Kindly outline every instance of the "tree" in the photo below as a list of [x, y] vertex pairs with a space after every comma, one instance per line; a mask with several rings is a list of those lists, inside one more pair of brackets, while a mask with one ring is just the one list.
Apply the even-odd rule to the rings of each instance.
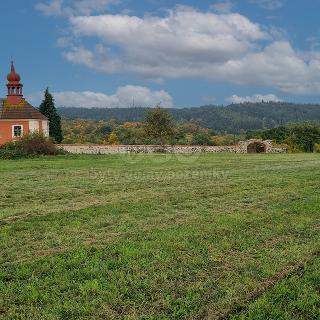
[[61, 118], [59, 114], [58, 114], [55, 106], [54, 99], [48, 88], [47, 88], [44, 94], [44, 99], [41, 104], [39, 108], [39, 111], [48, 118], [49, 122], [49, 135], [53, 138], [55, 142], [60, 143], [62, 142], [63, 138], [61, 126]]
[[107, 142], [108, 144], [112, 145], [116, 145], [120, 144], [117, 134], [114, 132], [112, 132], [109, 136]]
[[314, 152], [315, 146], [315, 144], [320, 143], [320, 126], [316, 124], [308, 123], [301, 123], [303, 124], [299, 124], [291, 125], [289, 128], [290, 132], [290, 136], [288, 138], [288, 144], [296, 148], [306, 152]]
[[145, 131], [148, 136], [156, 140], [161, 145], [165, 144], [168, 140], [168, 139], [172, 137], [174, 133], [174, 126], [173, 119], [170, 113], [165, 110], [158, 105], [156, 108], [148, 110], [145, 114], [145, 118], [144, 122], [145, 126]]
[[193, 138], [192, 143], [196, 145], [213, 145], [213, 142], [210, 134], [204, 131], [202, 132], [200, 132], [194, 135]]
[[290, 129], [286, 126], [282, 126], [278, 127], [266, 130], [251, 130], [247, 131], [246, 135], [246, 139], [253, 139], [253, 138], [257, 139], [272, 140], [277, 143], [284, 143], [290, 134]]

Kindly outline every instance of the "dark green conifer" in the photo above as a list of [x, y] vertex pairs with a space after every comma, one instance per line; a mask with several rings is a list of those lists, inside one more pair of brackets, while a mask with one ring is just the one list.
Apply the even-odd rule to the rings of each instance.
[[41, 104], [39, 108], [39, 111], [47, 117], [50, 123], [49, 124], [49, 133], [50, 137], [52, 137], [56, 143], [61, 143], [63, 139], [62, 131], [61, 126], [61, 118], [56, 109], [53, 96], [49, 91], [48, 87], [44, 94], [44, 99]]

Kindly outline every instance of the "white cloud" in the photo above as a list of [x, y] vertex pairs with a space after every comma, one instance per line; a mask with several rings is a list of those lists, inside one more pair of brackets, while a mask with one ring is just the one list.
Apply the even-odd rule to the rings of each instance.
[[[64, 48], [64, 55], [67, 60], [75, 64], [84, 65], [92, 69], [110, 74], [117, 73], [129, 73], [136, 74], [150, 80], [160, 82], [169, 79], [207, 79], [241, 85], [267, 87], [292, 95], [311, 95], [320, 94], [320, 53], [314, 50], [304, 52], [294, 49], [288, 40], [285, 32], [271, 27], [267, 29], [251, 21], [245, 16], [235, 13], [224, 13], [202, 12], [190, 7], [177, 6], [174, 10], [170, 10], [165, 16], [149, 16], [139, 17], [126, 14], [108, 14], [93, 16], [69, 16], [71, 33], [67, 38], [60, 39], [57, 44]], [[52, 0], [57, 3], [49, 8], [58, 12], [63, 0]], [[96, 45], [85, 45], [85, 38], [96, 39]], [[284, 1], [268, 1], [277, 7]], [[106, 0], [96, 0], [100, 3], [111, 3]], [[91, 1], [81, 0], [79, 5]], [[76, 41], [77, 45], [72, 44], [72, 36]], [[260, 0], [260, 5], [268, 3]], [[222, 1], [214, 4], [226, 3]]]
[[70, 38], [66, 37], [61, 37], [56, 40], [56, 47], [61, 48], [66, 48], [70, 46], [71, 44], [72, 46], [72, 40]]
[[[95, 37], [101, 42], [97, 47], [89, 49], [82, 47], [75, 47], [64, 55], [68, 60], [77, 63], [84, 64], [96, 70], [99, 63], [99, 69], [108, 72], [131, 72], [140, 74], [147, 78], [154, 79], [197, 77], [208, 66], [218, 66], [230, 60], [244, 55], [256, 47], [256, 41], [268, 39], [268, 35], [257, 24], [253, 23], [243, 16], [238, 14], [227, 14], [223, 15], [199, 12], [191, 8], [179, 7], [175, 10], [171, 11], [164, 17], [147, 16], [143, 18], [125, 15], [106, 15], [83, 17], [72, 17], [70, 21], [72, 30], [77, 37]], [[118, 47], [116, 58], [112, 53], [110, 47]], [[207, 72], [202, 76], [207, 77]]]
[[55, 16], [64, 15], [63, 12], [62, 3], [63, 5], [63, 0], [53, 0], [48, 3], [37, 3], [35, 7], [37, 10], [41, 11], [44, 15], [51, 16]]
[[[162, 17], [147, 16], [143, 18], [125, 15], [106, 15], [83, 17], [72, 17], [70, 21], [72, 30], [77, 37], [96, 37], [100, 43], [93, 48], [73, 47], [65, 53], [66, 59], [77, 64], [82, 64], [93, 69], [108, 73], [126, 72], [138, 74], [151, 80], [162, 81], [169, 79], [203, 78], [243, 85], [269, 86], [286, 93], [303, 95], [320, 93], [320, 55], [301, 54], [294, 50], [289, 42], [285, 39], [279, 40], [272, 29], [269, 35], [259, 26], [240, 14], [215, 14], [210, 12], [204, 13], [188, 7], [179, 7]], [[110, 49], [116, 47], [117, 55]]]
[[235, 6], [234, 3], [229, 0], [225, 0], [227, 1], [217, 1], [210, 6], [210, 10], [211, 9], [219, 13], [227, 13], [231, 12], [231, 11], [234, 7]]
[[[53, 93], [57, 106], [86, 108], [107, 108], [118, 107], [122, 108], [129, 107], [153, 107], [159, 104], [164, 107], [173, 107], [173, 98], [165, 91], [153, 91], [148, 88], [139, 86], [127, 85], [128, 86], [119, 87], [115, 94], [109, 95], [102, 93], [89, 91], [77, 92], [72, 91], [58, 92]], [[37, 106], [43, 98], [43, 93], [34, 93], [27, 98]]]
[[241, 59], [230, 61], [219, 69], [221, 76], [225, 75], [235, 83], [240, 84], [266, 86], [271, 86], [276, 88], [285, 93], [300, 95], [304, 95], [320, 93], [320, 55], [306, 56], [299, 55], [291, 46], [288, 42], [284, 41], [272, 42], [260, 52], [256, 52], [250, 53]]
[[264, 8], [270, 10], [275, 10], [280, 8], [284, 6], [286, 2], [286, 0], [250, 0], [250, 2], [255, 3]]
[[92, 51], [87, 49], [83, 47], [74, 47], [69, 51], [64, 54], [65, 58], [75, 64], [79, 64], [84, 65], [92, 69], [96, 70], [100, 72], [114, 73], [125, 69], [125, 65], [120, 59], [113, 55], [111, 51], [107, 48], [100, 44], [95, 46], [95, 47]]
[[252, 96], [243, 96], [233, 95], [225, 99], [229, 103], [236, 103], [236, 104], [248, 102], [255, 103], [264, 101], [265, 102], [278, 102], [282, 101], [280, 98], [273, 94], [261, 95], [263, 94], [256, 94]]
[[117, 4], [120, 0], [51, 0], [48, 2], [40, 2], [36, 4], [35, 8], [45, 15], [50, 16], [62, 16], [83, 15], [88, 15], [99, 12], [104, 12], [109, 6], [113, 4]]

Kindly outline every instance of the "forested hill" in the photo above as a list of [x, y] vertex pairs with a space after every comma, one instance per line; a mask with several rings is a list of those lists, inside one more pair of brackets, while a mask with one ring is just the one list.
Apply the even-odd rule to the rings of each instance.
[[[174, 116], [177, 121], [191, 121], [199, 123], [201, 126], [214, 129], [219, 132], [237, 133], [243, 130], [270, 128], [292, 122], [315, 121], [320, 122], [320, 105], [304, 105], [284, 103], [268, 103], [255, 103], [233, 104], [225, 107], [221, 106], [205, 106], [194, 108], [167, 109]], [[72, 119], [111, 120], [112, 119], [122, 122], [141, 121], [146, 110], [145, 108], [94, 108], [90, 109], [82, 108], [59, 108], [59, 111], [63, 118]]]

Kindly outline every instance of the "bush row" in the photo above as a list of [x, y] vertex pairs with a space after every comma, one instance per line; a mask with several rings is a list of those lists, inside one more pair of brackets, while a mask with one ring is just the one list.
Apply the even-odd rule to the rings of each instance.
[[27, 135], [16, 141], [8, 142], [0, 146], [0, 159], [13, 159], [28, 158], [40, 156], [51, 155], [56, 155], [66, 153], [60, 149], [58, 149], [50, 139], [45, 137], [41, 134], [37, 133], [34, 133]]

